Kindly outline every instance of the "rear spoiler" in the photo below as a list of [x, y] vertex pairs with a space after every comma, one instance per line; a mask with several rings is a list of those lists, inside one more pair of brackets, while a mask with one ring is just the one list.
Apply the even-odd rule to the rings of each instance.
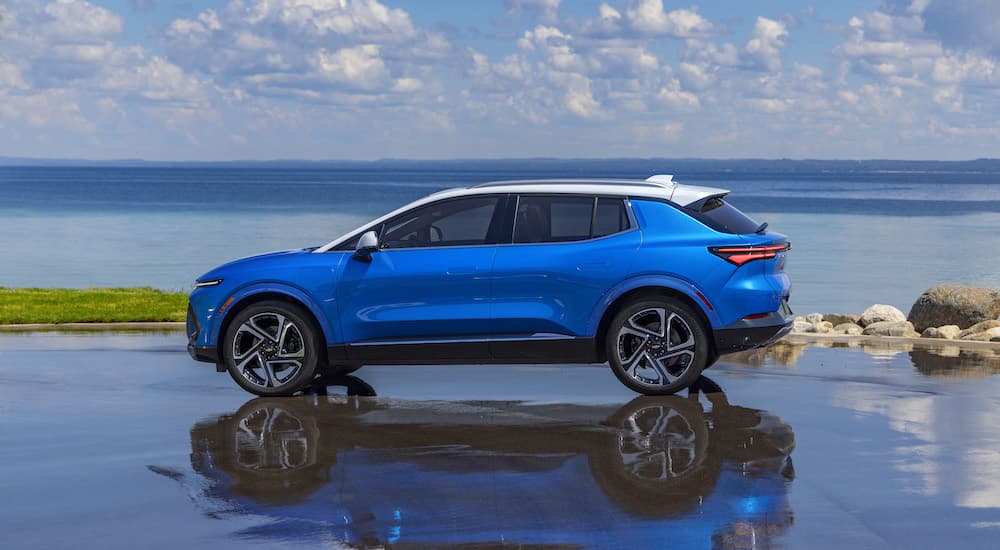
[[726, 197], [730, 193], [726, 190], [725, 192], [705, 196], [683, 206], [688, 209], [700, 212], [703, 208], [706, 202], [713, 199]]
[[672, 175], [661, 174], [652, 176], [646, 179], [647, 182], [658, 184], [671, 192], [669, 199], [672, 202], [691, 209], [700, 210], [704, 202], [712, 198], [722, 198], [729, 194], [729, 190], [717, 188], [682, 184], [675, 182]]

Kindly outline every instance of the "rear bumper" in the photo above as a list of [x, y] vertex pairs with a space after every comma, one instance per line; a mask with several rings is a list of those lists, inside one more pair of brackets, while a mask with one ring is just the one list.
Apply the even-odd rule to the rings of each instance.
[[725, 327], [714, 331], [716, 352], [720, 355], [737, 352], [770, 345], [790, 332], [794, 318], [791, 310], [785, 301], [782, 301], [781, 309], [762, 318], [750, 320], [743, 319]]

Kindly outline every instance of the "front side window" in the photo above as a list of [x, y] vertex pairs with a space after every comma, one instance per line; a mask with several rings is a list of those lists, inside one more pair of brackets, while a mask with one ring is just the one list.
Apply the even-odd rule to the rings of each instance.
[[514, 243], [563, 242], [586, 240], [620, 232], [629, 228], [628, 214], [622, 199], [573, 196], [529, 196], [519, 197], [514, 228]]
[[382, 247], [390, 249], [441, 246], [465, 246], [486, 244], [492, 221], [500, 199], [494, 197], [475, 197], [439, 202], [412, 210], [386, 222], [382, 228], [380, 242]]

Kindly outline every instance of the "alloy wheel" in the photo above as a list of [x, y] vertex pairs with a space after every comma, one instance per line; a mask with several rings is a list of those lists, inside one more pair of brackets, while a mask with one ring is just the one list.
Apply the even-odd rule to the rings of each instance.
[[625, 374], [639, 384], [649, 387], [660, 387], [667, 386], [677, 381], [688, 369], [695, 360], [696, 342], [694, 334], [687, 321], [680, 314], [665, 308], [646, 308], [630, 316], [620, 328], [617, 338], [617, 355]]
[[246, 320], [237, 330], [232, 341], [232, 356], [237, 370], [242, 377], [250, 383], [261, 388], [279, 388], [291, 381], [299, 373], [306, 359], [306, 345], [301, 331], [294, 321], [278, 313], [265, 312], [255, 315]]

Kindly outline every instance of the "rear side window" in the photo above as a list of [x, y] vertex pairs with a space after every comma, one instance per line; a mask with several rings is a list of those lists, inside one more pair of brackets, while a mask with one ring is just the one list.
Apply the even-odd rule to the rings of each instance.
[[514, 243], [564, 242], [578, 241], [613, 234], [629, 228], [628, 214], [622, 199], [602, 198], [575, 196], [532, 196], [528, 195], [519, 197], [514, 226]]
[[694, 208], [684, 208], [694, 217], [711, 228], [719, 232], [733, 234], [747, 234], [756, 232], [760, 225], [738, 209], [725, 201], [720, 197], [714, 197], [706, 200], [699, 205], [695, 203]]
[[609, 235], [623, 231], [629, 228], [628, 215], [623, 200], [619, 199], [603, 198], [599, 198], [595, 210], [593, 236], [598, 237]]

